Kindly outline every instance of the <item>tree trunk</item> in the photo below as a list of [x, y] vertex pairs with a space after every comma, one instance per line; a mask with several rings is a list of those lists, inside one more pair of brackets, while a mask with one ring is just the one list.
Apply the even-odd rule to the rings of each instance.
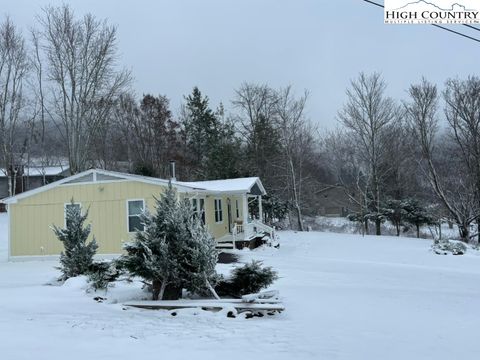
[[375, 220], [376, 231], [376, 235], [378, 236], [381, 235], [381, 222], [378, 218], [377, 220]]
[[398, 223], [395, 224], [396, 228], [396, 234], [398, 238], [400, 235], [400, 224]]
[[220, 300], [220, 299], [219, 295], [218, 295], [213, 287], [207, 279], [206, 281], [207, 287], [208, 287], [215, 299]]
[[181, 298], [182, 296], [182, 287], [177, 286], [172, 284], [167, 284], [163, 290], [163, 294], [162, 295], [161, 300], [177, 300]]
[[302, 219], [301, 211], [300, 206], [296, 205], [297, 218], [299, 229], [299, 230], [303, 232], [304, 231], [304, 227]]
[[163, 285], [163, 283], [159, 280], [153, 280], [152, 285], [152, 300], [157, 301], [155, 300], [159, 300], [159, 296], [160, 294], [161, 288]]
[[470, 239], [469, 238], [470, 236], [469, 225], [467, 225], [461, 224], [463, 225], [459, 225], [459, 230], [461, 241], [468, 243]]
[[158, 299], [163, 300], [164, 300], [165, 294], [165, 290], [167, 286], [167, 282], [163, 281], [161, 284], [160, 291], [159, 289]]
[[421, 225], [417, 224], [416, 225], [417, 238], [420, 238], [420, 226]]
[[364, 224], [365, 234], [368, 235], [369, 233], [369, 228], [368, 219], [366, 219], [364, 220]]

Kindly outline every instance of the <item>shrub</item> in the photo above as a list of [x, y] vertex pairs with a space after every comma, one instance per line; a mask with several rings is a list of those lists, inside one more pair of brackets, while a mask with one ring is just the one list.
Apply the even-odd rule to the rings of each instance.
[[278, 277], [277, 272], [270, 267], [262, 267], [262, 261], [252, 261], [252, 262], [241, 267], [237, 267], [232, 272], [232, 276], [228, 279], [220, 278], [215, 289], [220, 296], [231, 296], [239, 298], [244, 295], [253, 293], [257, 293], [261, 290], [271, 285]]
[[200, 218], [195, 215], [190, 203], [178, 201], [176, 193], [171, 184], [156, 202], [156, 210], [154, 214], [146, 214], [141, 218], [145, 225], [145, 231], [137, 231], [133, 240], [123, 246], [127, 253], [118, 260], [122, 267], [132, 276], [138, 276], [152, 284], [152, 300], [178, 299], [181, 295], [183, 287], [193, 293], [200, 293], [209, 291], [215, 296], [212, 285], [216, 275], [215, 269], [217, 258], [216, 242], [202, 223]]
[[117, 280], [121, 276], [123, 272], [116, 261], [101, 261], [97, 262], [93, 262], [89, 269], [88, 278], [89, 276], [89, 281], [95, 290], [102, 289], [106, 289], [110, 283]]
[[459, 241], [440, 240], [433, 245], [432, 248], [435, 253], [441, 255], [445, 255], [449, 253], [450, 252], [454, 255], [461, 255], [465, 254], [467, 250], [467, 246], [463, 243]]
[[[59, 228], [54, 225], [53, 230], [58, 239], [64, 244], [64, 250], [60, 256], [60, 265], [59, 269], [63, 272], [62, 281], [72, 277], [88, 274], [88, 270], [91, 265], [98, 246], [94, 237], [91, 242], [87, 242], [91, 229], [90, 225], [84, 226], [84, 223], [88, 216], [88, 211], [82, 216], [80, 206], [66, 206], [66, 215], [65, 228]], [[75, 205], [72, 198], [71, 205]]]

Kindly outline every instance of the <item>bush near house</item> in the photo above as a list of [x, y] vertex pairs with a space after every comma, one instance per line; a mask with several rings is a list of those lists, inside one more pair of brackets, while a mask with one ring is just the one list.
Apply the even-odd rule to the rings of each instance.
[[65, 213], [65, 228], [59, 228], [53, 224], [53, 230], [58, 239], [64, 244], [64, 250], [60, 256], [60, 269], [62, 273], [61, 281], [69, 278], [81, 275], [85, 275], [89, 273], [89, 269], [93, 262], [93, 258], [98, 247], [94, 237], [89, 243], [87, 240], [91, 231], [91, 225], [83, 225], [88, 216], [88, 211], [82, 216], [80, 206], [75, 206], [73, 198], [70, 206], [66, 206]]
[[236, 268], [232, 272], [230, 279], [221, 278], [218, 282], [216, 288], [217, 293], [222, 296], [230, 296], [238, 298], [244, 295], [255, 293], [257, 293], [261, 290], [271, 285], [274, 281], [278, 279], [278, 273], [270, 267], [262, 267], [262, 262], [253, 260], [252, 262]]
[[216, 242], [187, 202], [178, 201], [175, 191], [170, 184], [168, 188], [156, 201], [156, 211], [154, 215], [144, 214], [142, 218], [146, 230], [137, 232], [133, 241], [124, 245], [126, 252], [119, 260], [119, 264], [132, 276], [139, 276], [152, 285], [152, 299], [168, 300], [177, 299], [181, 296], [182, 288], [194, 293], [212, 292], [216, 297], [212, 284], [217, 277], [215, 270], [217, 259]]

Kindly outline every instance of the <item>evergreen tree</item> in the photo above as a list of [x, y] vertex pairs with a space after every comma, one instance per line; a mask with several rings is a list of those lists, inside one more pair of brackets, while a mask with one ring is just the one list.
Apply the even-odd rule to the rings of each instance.
[[383, 208], [381, 212], [396, 228], [396, 235], [400, 237], [400, 229], [405, 219], [406, 211], [404, 207], [405, 203], [401, 200], [393, 199], [387, 199], [383, 205]]
[[431, 225], [436, 223], [434, 215], [429, 213], [427, 209], [420, 204], [417, 200], [413, 199], [408, 199], [404, 201], [403, 207], [405, 212], [405, 218], [407, 222], [415, 226], [416, 230], [417, 238], [421, 237], [420, 236], [420, 227], [424, 225]]
[[184, 131], [185, 129], [186, 144], [189, 151], [189, 155], [194, 164], [200, 165], [208, 158], [209, 146], [209, 141], [214, 133], [214, 130], [217, 126], [217, 120], [214, 113], [209, 106], [209, 98], [203, 96], [198, 87], [194, 87], [192, 94], [185, 98], [186, 102], [185, 108], [186, 112], [183, 121]]
[[240, 140], [236, 137], [233, 123], [225, 120], [223, 106], [221, 103], [215, 114], [217, 119], [215, 126], [217, 126], [212, 130], [208, 139], [208, 157], [205, 168], [206, 178], [211, 179], [223, 179], [239, 177], [241, 176], [241, 170], [238, 159], [241, 157], [242, 152]]
[[91, 225], [84, 226], [84, 223], [88, 216], [88, 211], [82, 216], [80, 206], [76, 206], [72, 198], [70, 206], [67, 206], [65, 210], [66, 214], [66, 221], [65, 228], [59, 228], [54, 225], [53, 230], [58, 239], [64, 244], [64, 250], [60, 256], [60, 269], [63, 274], [63, 280], [80, 275], [84, 275], [88, 273], [89, 269], [93, 262], [93, 258], [98, 247], [94, 237], [89, 243], [87, 240], [91, 231]]
[[[263, 221], [268, 224], [272, 224], [276, 221], [282, 221], [287, 217], [288, 213], [290, 207], [288, 202], [281, 199], [275, 196], [266, 195], [262, 197], [262, 201], [264, 217]], [[252, 210], [250, 211], [254, 212], [258, 211], [258, 206]]]
[[177, 194], [170, 184], [168, 188], [156, 202], [156, 211], [154, 215], [144, 214], [145, 231], [136, 233], [135, 239], [124, 247], [127, 253], [120, 258], [121, 265], [133, 275], [139, 276], [152, 283], [153, 300], [179, 298], [182, 288], [199, 293], [209, 290], [214, 292], [210, 282], [216, 278], [215, 267], [217, 260], [216, 243], [198, 217], [194, 216], [194, 212], [189, 204], [177, 200]]
[[194, 87], [192, 94], [185, 98], [186, 102], [183, 118], [183, 122], [186, 150], [186, 157], [193, 170], [194, 178], [199, 179], [210, 179], [229, 178], [239, 176], [239, 170], [237, 163], [241, 147], [240, 141], [236, 138], [233, 124], [224, 120], [224, 109], [222, 103], [215, 112], [209, 107], [209, 100], [207, 96], [203, 96], [198, 87]]
[[214, 296], [218, 298], [211, 284], [217, 279], [215, 268], [217, 263], [218, 253], [216, 249], [216, 242], [212, 236], [207, 230], [198, 216], [194, 216], [189, 203], [185, 203], [181, 205], [181, 213], [186, 214], [187, 236], [187, 242], [185, 250], [184, 257], [181, 262], [182, 267], [181, 270], [185, 288], [192, 293], [202, 294], [209, 290]]

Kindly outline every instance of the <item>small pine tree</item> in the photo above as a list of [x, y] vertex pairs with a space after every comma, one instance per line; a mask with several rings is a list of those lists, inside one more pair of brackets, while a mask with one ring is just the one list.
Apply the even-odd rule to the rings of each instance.
[[401, 227], [405, 221], [406, 211], [404, 207], [405, 205], [404, 201], [395, 199], [387, 199], [384, 203], [382, 207], [382, 212], [386, 219], [388, 219], [395, 227], [397, 236], [400, 236]]
[[[87, 274], [93, 262], [93, 258], [98, 247], [94, 237], [89, 243], [87, 240], [91, 231], [91, 225], [84, 226], [84, 223], [88, 216], [88, 211], [82, 216], [80, 207], [76, 206], [66, 206], [66, 215], [65, 228], [59, 228], [53, 224], [53, 230], [58, 239], [64, 244], [64, 250], [60, 256], [60, 269], [63, 274], [62, 279], [65, 280], [71, 277]], [[73, 198], [70, 204], [74, 205]]]
[[217, 285], [217, 290], [220, 295], [239, 297], [249, 294], [256, 293], [269, 286], [279, 278], [277, 272], [270, 267], [262, 267], [262, 261], [253, 261], [241, 267], [238, 267], [233, 270], [230, 278], [226, 280], [221, 278]]
[[135, 239], [124, 247], [127, 253], [121, 257], [120, 262], [125, 269], [132, 275], [139, 276], [152, 283], [153, 296], [154, 300], [178, 297], [182, 288], [195, 292], [203, 292], [209, 290], [216, 295], [210, 283], [216, 278], [215, 268], [217, 257], [214, 240], [186, 202], [178, 202], [175, 191], [170, 184], [168, 188], [156, 202], [156, 211], [154, 215], [145, 214], [142, 219], [145, 224], [145, 231], [136, 233]]
[[187, 237], [186, 238], [186, 249], [184, 257], [180, 263], [182, 266], [182, 277], [184, 280], [184, 286], [189, 292], [202, 294], [208, 291], [212, 293], [217, 298], [219, 298], [211, 284], [216, 281], [217, 277], [215, 269], [218, 258], [218, 253], [216, 249], [216, 242], [198, 217], [191, 214], [191, 206], [185, 203], [181, 205], [181, 212], [187, 215], [186, 222]]
[[436, 223], [434, 216], [423, 206], [419, 202], [414, 199], [406, 199], [403, 204], [403, 208], [405, 212], [405, 217], [406, 221], [416, 227], [416, 234], [418, 239], [420, 236], [420, 227], [424, 225], [432, 225]]

